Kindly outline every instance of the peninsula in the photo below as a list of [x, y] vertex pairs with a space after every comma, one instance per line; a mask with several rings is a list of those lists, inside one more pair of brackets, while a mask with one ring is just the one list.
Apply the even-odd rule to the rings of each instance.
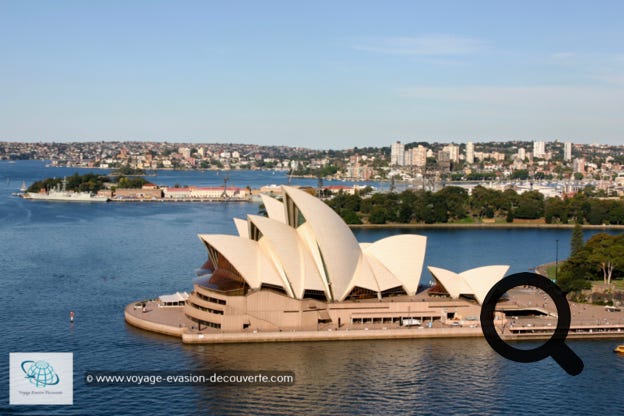
[[[268, 217], [254, 215], [234, 220], [238, 235], [219, 235], [203, 234], [199, 236], [208, 251], [208, 258], [197, 273], [192, 292], [161, 296], [157, 299], [133, 302], [125, 308], [125, 319], [129, 324], [146, 330], [179, 337], [186, 343], [259, 342], [440, 337], [482, 337], [479, 321], [481, 304], [490, 288], [504, 277], [509, 267], [504, 265], [490, 265], [457, 273], [437, 267], [427, 268], [436, 281], [432, 287], [425, 288], [419, 285], [426, 251], [426, 237], [409, 234], [388, 237], [372, 243], [358, 243], [349, 228], [336, 213], [320, 200], [300, 189], [283, 186], [283, 201], [262, 195]], [[497, 308], [496, 323], [506, 339], [548, 338], [556, 325], [556, 312], [551, 301], [537, 290], [516, 287]], [[624, 337], [624, 322], [619, 311], [586, 305], [573, 305], [572, 337], [593, 336]]]

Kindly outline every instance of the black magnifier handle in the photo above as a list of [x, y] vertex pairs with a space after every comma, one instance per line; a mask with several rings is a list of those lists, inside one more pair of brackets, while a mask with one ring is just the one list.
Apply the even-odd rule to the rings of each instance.
[[[558, 286], [545, 277], [532, 273], [523, 272], [514, 274], [503, 278], [490, 289], [483, 303], [480, 317], [483, 333], [487, 341], [494, 350], [502, 356], [508, 359], [519, 362], [535, 362], [550, 356], [569, 374], [573, 376], [580, 374], [584, 367], [582, 360], [564, 342], [570, 329], [571, 317], [569, 305], [564, 294]], [[517, 349], [509, 345], [497, 334], [493, 321], [493, 315], [498, 299], [509, 290], [521, 285], [533, 286], [543, 290], [555, 303], [558, 317], [557, 326], [553, 335], [546, 343], [536, 349], [528, 350]]]
[[554, 360], [570, 375], [575, 376], [581, 373], [584, 367], [583, 361], [580, 358], [573, 350], [568, 347], [565, 343], [561, 342], [553, 351], [551, 355]]

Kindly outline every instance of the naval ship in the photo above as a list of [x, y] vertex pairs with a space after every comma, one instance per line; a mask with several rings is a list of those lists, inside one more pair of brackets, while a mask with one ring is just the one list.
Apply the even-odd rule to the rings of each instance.
[[89, 192], [75, 192], [66, 190], [66, 179], [64, 179], [61, 186], [57, 186], [53, 189], [47, 191], [43, 190], [37, 193], [31, 192], [26, 192], [22, 194], [23, 198], [33, 200], [55, 201], [58, 202], [106, 202], [110, 199], [107, 197], [95, 195]]

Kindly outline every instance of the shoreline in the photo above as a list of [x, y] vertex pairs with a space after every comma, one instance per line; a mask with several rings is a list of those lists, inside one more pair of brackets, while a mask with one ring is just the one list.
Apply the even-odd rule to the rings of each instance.
[[[484, 338], [480, 325], [465, 327], [428, 328], [421, 326], [392, 328], [384, 327], [342, 328], [330, 328], [315, 330], [251, 331], [237, 332], [222, 332], [214, 330], [196, 330], [192, 321], [185, 317], [181, 307], [158, 308], [155, 303], [148, 301], [147, 311], [143, 312], [138, 305], [142, 302], [134, 302], [127, 305], [124, 311], [124, 318], [127, 324], [146, 331], [179, 338], [183, 344], [219, 344], [244, 343], [309, 342], [412, 339]], [[571, 326], [567, 339], [624, 339], [624, 324], [608, 324], [577, 324]], [[508, 333], [500, 334], [502, 340], [509, 341], [549, 340], [552, 336], [553, 327], [518, 327]], [[151, 315], [155, 307], [158, 312], [157, 316]]]
[[[430, 224], [424, 223], [388, 223], [386, 224], [346, 224], [351, 229], [433, 229], [437, 228], [454, 229], [573, 229], [576, 224], [557, 224], [535, 223], [434, 223]], [[237, 199], [207, 198], [125, 198], [110, 198], [106, 201], [74, 201], [72, 202], [126, 203], [202, 203], [227, 202], [260, 203], [252, 198]], [[624, 230], [624, 224], [605, 224], [599, 225], [585, 224], [581, 224], [582, 229], [595, 230]], [[22, 193], [13, 193], [12, 195], [31, 201], [58, 202], [69, 202], [62, 200], [41, 200], [24, 197]]]
[[[390, 224], [348, 224], [349, 228], [354, 229], [395, 229], [406, 228], [410, 229], [429, 228], [464, 228], [468, 229], [473, 228], [498, 228], [503, 229], [507, 228], [548, 229], [573, 229], [576, 224], [556, 224], [534, 223], [470, 223], [466, 224], [456, 223], [448, 223], [420, 224], [408, 223], [404, 224], [396, 223]], [[602, 225], [580, 224], [583, 229], [624, 229], [624, 225]]]
[[216, 202], [221, 203], [227, 203], [231, 202], [238, 203], [249, 203], [256, 202], [251, 199], [237, 199], [215, 198], [197, 198], [193, 199], [189, 198], [188, 199], [182, 198], [162, 198], [158, 199], [152, 198], [153, 199], [145, 198], [132, 198], [114, 199], [114, 198], [107, 201], [109, 203], [130, 203], [128, 202], [137, 203], [212, 203]]

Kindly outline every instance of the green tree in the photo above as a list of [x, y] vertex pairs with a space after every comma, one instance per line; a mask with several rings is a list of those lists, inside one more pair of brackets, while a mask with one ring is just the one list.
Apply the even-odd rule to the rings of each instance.
[[386, 222], [387, 217], [387, 213], [386, 209], [382, 206], [375, 206], [371, 211], [371, 213], [369, 217], [369, 222], [372, 224], [385, 224]]
[[452, 186], [447, 186], [436, 193], [436, 203], [446, 208], [446, 217], [452, 219], [461, 219], [465, 217], [467, 213], [466, 208], [468, 204], [468, 192], [464, 188]]
[[576, 223], [573, 230], [571, 238], [570, 247], [570, 256], [572, 257], [577, 255], [583, 247], [583, 233], [582, 226], [578, 223]]
[[345, 223], [350, 224], [362, 224], [362, 222], [360, 218], [354, 211], [347, 209], [343, 209], [340, 213], [341, 216], [345, 222]]
[[[502, 192], [497, 190], [489, 189], [479, 185], [474, 188], [473, 189], [469, 199], [469, 203], [472, 214], [481, 218], [483, 217], [492, 218], [496, 215], [499, 215], [506, 210], [509, 204], [507, 196]], [[514, 191], [512, 191], [517, 196]]]
[[508, 223], [512, 223], [514, 219], [513, 209], [509, 208], [506, 217], [506, 222]]
[[579, 192], [570, 199], [568, 201], [568, 214], [570, 218], [577, 222], [582, 224], [588, 217], [591, 210], [591, 206], [589, 198], [583, 192]]
[[[109, 177], [92, 173], [81, 175], [75, 173], [72, 175], [65, 178], [66, 182], [66, 190], [70, 191], [85, 192], [96, 192], [104, 188], [104, 183], [110, 181]], [[27, 192], [38, 192], [43, 189], [48, 191], [61, 186], [63, 179], [59, 178], [47, 178], [43, 180], [34, 182], [28, 189]]]
[[622, 224], [624, 221], [624, 202], [617, 200], [604, 200], [591, 198], [589, 201], [589, 211], [586, 217], [590, 224]]
[[583, 290], [591, 289], [591, 283], [586, 275], [587, 273], [584, 269], [586, 268], [586, 264], [574, 258], [571, 258], [561, 266], [558, 278], [557, 283], [564, 292], [579, 292]]
[[404, 201], [400, 204], [398, 216], [398, 221], [401, 223], [410, 223], [412, 219], [414, 212], [413, 208], [413, 204]]
[[315, 172], [317, 177], [318, 176], [324, 177], [334, 175], [337, 173], [338, 169], [336, 166], [333, 166], [329, 165], [322, 168], [316, 172]]
[[363, 188], [358, 190], [357, 193], [362, 197], [363, 197], [372, 193], [373, 189], [370, 185], [367, 185], [367, 186]]
[[424, 215], [424, 222], [429, 224], [438, 223], [447, 223], [449, 218], [448, 215], [448, 209], [444, 199], [444, 195], [439, 192], [433, 194], [431, 193], [427, 194], [426, 207]]
[[568, 222], [568, 209], [565, 201], [558, 197], [553, 197], [545, 200], [544, 205], [544, 215], [546, 223], [552, 223], [558, 221], [564, 224]]
[[360, 212], [364, 214], [370, 214], [373, 206], [372, 202], [370, 198], [364, 198], [366, 199], [362, 199], [360, 206]]
[[117, 187], [120, 188], [136, 188], [134, 189], [140, 188], [145, 184], [148, 182], [143, 178], [139, 177], [128, 177], [120, 176], [118, 179], [117, 183]]
[[520, 195], [518, 206], [514, 213], [515, 217], [526, 219], [536, 219], [542, 217], [544, 213], [544, 196], [538, 191], [529, 191]]
[[586, 259], [589, 265], [593, 266], [594, 269], [602, 273], [603, 282], [607, 285], [610, 285], [614, 270], [621, 269], [624, 265], [624, 236], [615, 236], [603, 233], [600, 233], [593, 236], [588, 240], [583, 249], [586, 253]]
[[511, 175], [510, 176], [511, 179], [515, 179], [524, 180], [528, 179], [529, 175], [529, 174], [528, 170], [524, 169], [518, 169], [514, 171], [513, 171]]
[[419, 190], [414, 192], [414, 200], [412, 204], [413, 208], [413, 212], [412, 217], [414, 221], [419, 222], [426, 222], [427, 213], [430, 209], [429, 204], [431, 192], [429, 191]]

